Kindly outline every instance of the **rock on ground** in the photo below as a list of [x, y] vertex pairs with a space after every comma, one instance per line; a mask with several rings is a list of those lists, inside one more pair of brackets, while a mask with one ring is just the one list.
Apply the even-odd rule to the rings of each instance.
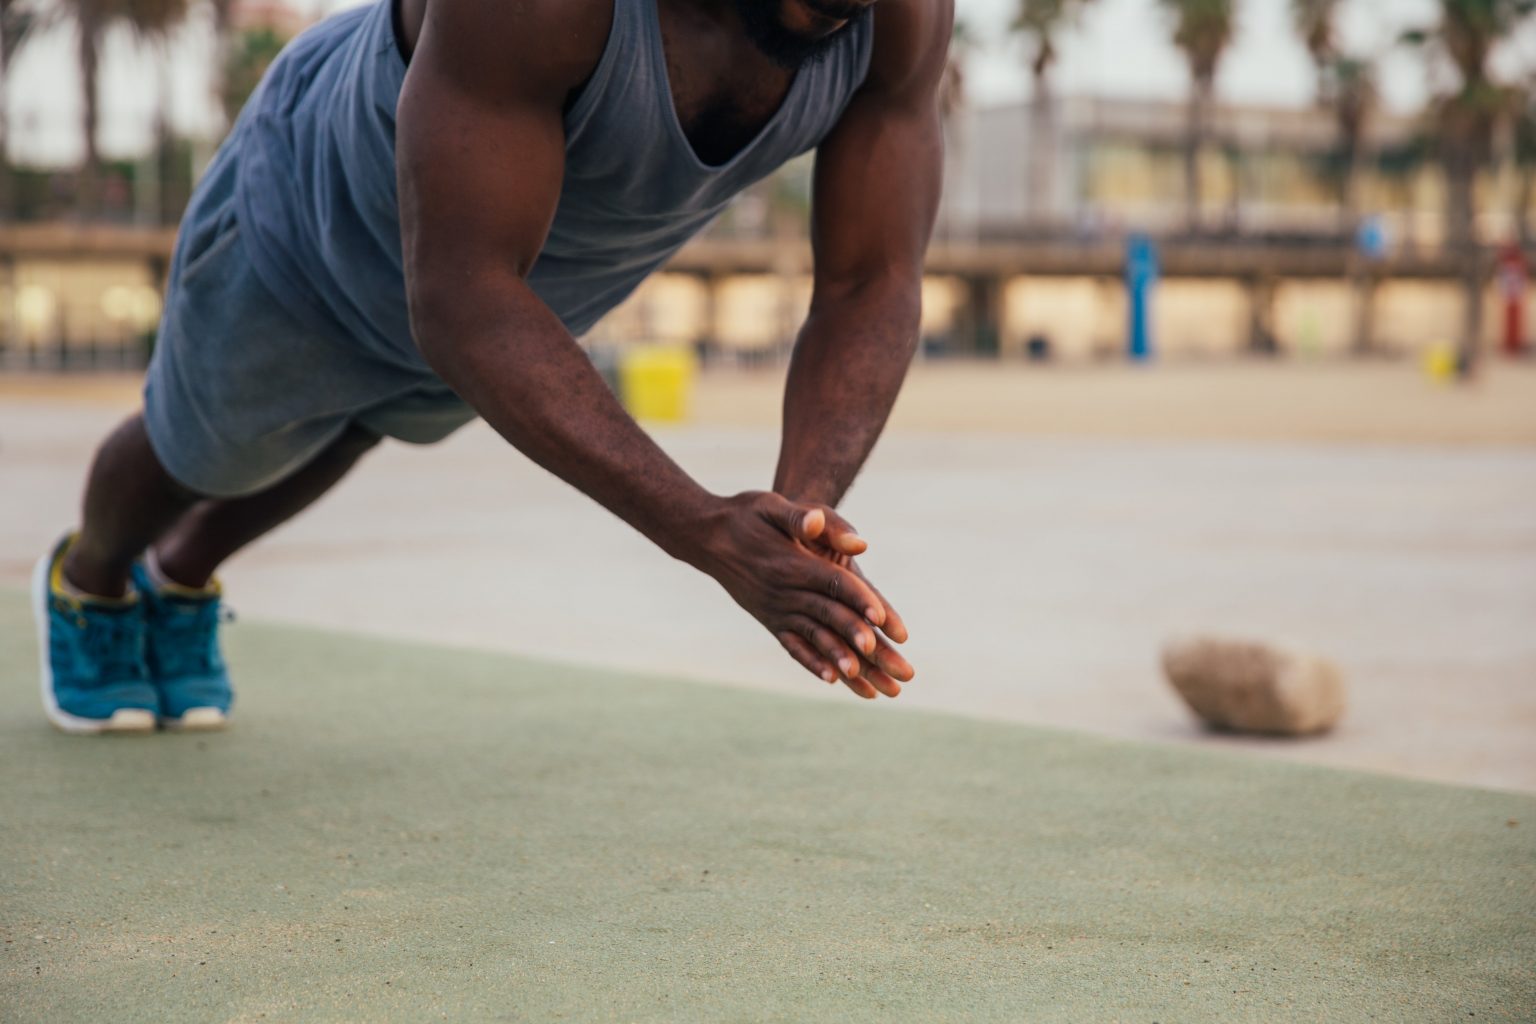
[[1275, 735], [1306, 735], [1328, 731], [1340, 720], [1345, 708], [1345, 688], [1341, 672], [1327, 658], [1253, 642], [1205, 637], [1172, 641], [1163, 649], [1162, 664], [1168, 680], [1200, 718], [1215, 729]]

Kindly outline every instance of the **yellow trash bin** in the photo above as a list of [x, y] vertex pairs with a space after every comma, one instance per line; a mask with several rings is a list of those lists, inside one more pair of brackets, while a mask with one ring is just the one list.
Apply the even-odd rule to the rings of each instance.
[[697, 358], [692, 350], [680, 347], [636, 346], [622, 350], [619, 361], [620, 396], [625, 406], [636, 419], [663, 422], [681, 422], [687, 418], [691, 393], [697, 371]]
[[1459, 374], [1458, 355], [1456, 349], [1447, 342], [1436, 342], [1425, 351], [1422, 362], [1424, 372], [1434, 383], [1441, 384], [1453, 382]]

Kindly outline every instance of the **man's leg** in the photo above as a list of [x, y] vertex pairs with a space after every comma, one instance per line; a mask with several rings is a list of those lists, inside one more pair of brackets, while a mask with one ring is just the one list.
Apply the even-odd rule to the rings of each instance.
[[235, 552], [305, 509], [339, 481], [380, 438], [355, 425], [302, 469], [265, 491], [235, 499], [203, 499], [174, 480], [161, 465], [150, 444], [141, 417], [135, 416], [117, 429], [99, 449], [88, 480], [82, 527], [63, 569], [69, 582], [88, 594], [114, 598], [126, 595], [132, 563], [153, 545], [162, 569], [172, 581], [193, 588], [205, 587], [219, 565]]
[[127, 594], [131, 564], [199, 500], [199, 496], [182, 486], [165, 471], [149, 442], [142, 417], [136, 415], [117, 428], [98, 449], [88, 478], [81, 529], [63, 565], [65, 579], [79, 590], [98, 597], [121, 598]]
[[[45, 650], [75, 650], [80, 657], [50, 655], [44, 662], [44, 701], [52, 720], [69, 732], [146, 731], [159, 721], [167, 728], [202, 730], [224, 728], [234, 701], [233, 687], [218, 644], [222, 594], [209, 584], [216, 568], [231, 554], [300, 512], [333, 486], [379, 439], [374, 433], [352, 426], [299, 470], [264, 491], [234, 499], [201, 498], [170, 477], [150, 445], [142, 420], [136, 416], [115, 431], [98, 452], [87, 486], [84, 523], [66, 559], [57, 547], [38, 577], [39, 614], [47, 629]], [[147, 549], [156, 555], [146, 566], [135, 563]], [[101, 600], [127, 596], [131, 579], [133, 602]], [[67, 584], [94, 597], [69, 596]]]
[[83, 529], [73, 538], [63, 538], [40, 560], [33, 578], [33, 601], [40, 636], [42, 699], [49, 720], [63, 731], [83, 734], [153, 732], [164, 707], [146, 660], [147, 620], [140, 600], [129, 592], [129, 575], [137, 555], [198, 499], [167, 474], [149, 445], [141, 417], [134, 417], [115, 430], [99, 448], [88, 478]]
[[239, 550], [304, 510], [341, 480], [362, 456], [378, 444], [379, 436], [355, 425], [297, 472], [264, 491], [238, 499], [201, 501], [192, 507], [152, 544], [160, 571], [171, 581], [189, 588], [205, 588], [221, 564]]

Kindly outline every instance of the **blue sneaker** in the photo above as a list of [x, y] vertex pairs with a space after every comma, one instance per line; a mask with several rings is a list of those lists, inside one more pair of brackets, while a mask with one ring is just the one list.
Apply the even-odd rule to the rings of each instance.
[[171, 729], [198, 731], [218, 730], [227, 726], [233, 702], [232, 684], [217, 639], [221, 620], [221, 589], [216, 582], [204, 591], [171, 585], [156, 586], [142, 562], [134, 565], [131, 578], [145, 609], [147, 628], [147, 660], [150, 678], [159, 697], [162, 724]]
[[144, 610], [136, 596], [119, 601], [82, 598], [65, 587], [62, 571], [64, 556], [74, 537], [69, 533], [37, 563], [32, 582], [32, 596], [39, 637], [42, 699], [49, 720], [62, 731], [79, 734], [154, 732], [159, 708], [157, 693], [149, 680], [145, 649], [146, 637]]

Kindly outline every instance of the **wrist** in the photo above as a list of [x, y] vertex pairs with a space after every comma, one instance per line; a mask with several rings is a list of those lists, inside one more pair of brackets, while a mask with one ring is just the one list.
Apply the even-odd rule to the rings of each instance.
[[666, 529], [653, 539], [670, 556], [709, 575], [713, 557], [712, 540], [718, 533], [727, 511], [727, 500], [700, 487], [699, 493], [668, 512]]
[[842, 495], [831, 481], [819, 481], [802, 477], [781, 471], [774, 480], [773, 491], [782, 496], [797, 503], [823, 505], [835, 508]]

